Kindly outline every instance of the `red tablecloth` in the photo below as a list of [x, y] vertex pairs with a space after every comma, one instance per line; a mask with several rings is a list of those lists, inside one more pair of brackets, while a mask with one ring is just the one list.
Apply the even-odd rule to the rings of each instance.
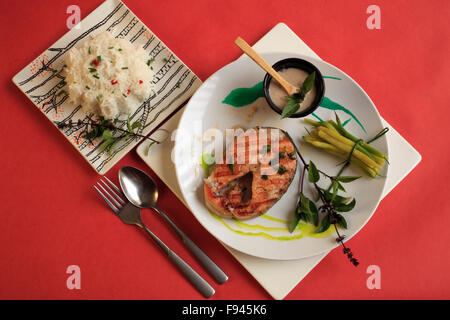
[[[450, 107], [450, 4], [449, 0], [393, 1], [324, 1], [243, 1], [231, 0], [149, 1], [127, 0], [125, 4], [203, 80], [221, 67], [237, 58], [241, 53], [232, 41], [240, 35], [252, 44], [279, 22], [285, 22], [322, 58], [345, 71], [366, 90], [384, 118], [424, 156], [420, 165], [384, 199], [370, 222], [349, 244], [361, 263], [357, 269], [350, 264], [339, 249], [331, 253], [288, 295], [286, 299], [313, 299], [450, 298], [450, 267], [449, 244], [450, 206], [448, 200], [450, 173], [449, 131]], [[79, 4], [83, 18], [103, 1], [44, 1], [2, 0], [0, 4], [1, 44], [1, 73], [0, 178], [0, 298], [63, 299], [194, 299], [202, 298], [143, 233], [114, 217], [94, 192], [92, 186], [99, 177], [41, 113], [10, 81], [13, 76], [66, 32], [67, 5]], [[193, 258], [162, 220], [148, 211], [144, 215], [151, 228], [217, 288], [213, 299], [266, 299], [271, 298], [233, 257], [196, 221], [178, 199], [160, 182], [160, 204], [174, 219], [231, 277], [226, 284], [218, 286]], [[375, 3], [381, 8], [381, 30], [370, 30], [366, 27], [367, 7]], [[81, 290], [69, 290], [66, 286], [68, 265], [78, 265], [81, 269]], [[381, 270], [381, 290], [369, 290], [366, 285], [368, 265], [378, 265]], [[115, 178], [119, 167], [132, 164], [153, 174], [132, 151], [107, 174]]]

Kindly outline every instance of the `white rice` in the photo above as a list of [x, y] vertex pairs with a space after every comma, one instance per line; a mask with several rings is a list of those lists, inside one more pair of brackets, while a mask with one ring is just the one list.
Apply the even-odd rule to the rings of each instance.
[[66, 80], [70, 102], [81, 106], [85, 114], [94, 114], [109, 119], [117, 118], [121, 114], [128, 115], [135, 111], [142, 102], [150, 96], [153, 73], [148, 64], [149, 58], [143, 48], [137, 47], [127, 40], [114, 38], [110, 32], [103, 32], [88, 41], [80, 48], [72, 48], [68, 53], [66, 60]]

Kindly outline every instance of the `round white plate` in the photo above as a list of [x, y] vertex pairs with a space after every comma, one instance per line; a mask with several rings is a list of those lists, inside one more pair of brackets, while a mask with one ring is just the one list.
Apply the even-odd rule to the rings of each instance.
[[[247, 254], [267, 259], [288, 260], [304, 258], [328, 251], [339, 245], [336, 241], [334, 230], [318, 235], [308, 231], [289, 233], [287, 223], [292, 218], [298, 199], [300, 174], [302, 166], [300, 162], [294, 179], [284, 196], [264, 215], [250, 220], [240, 221], [219, 218], [210, 213], [204, 205], [203, 186], [204, 171], [200, 165], [201, 154], [210, 152], [211, 142], [207, 140], [209, 135], [238, 126], [248, 128], [259, 126], [272, 126], [287, 130], [294, 140], [306, 161], [312, 160], [319, 169], [335, 176], [339, 169], [337, 165], [341, 160], [316, 149], [303, 142], [302, 137], [310, 126], [299, 119], [281, 119], [267, 104], [264, 98], [260, 98], [250, 105], [238, 108], [222, 103], [224, 99], [234, 88], [251, 87], [263, 80], [265, 72], [247, 57], [243, 57], [219, 70], [203, 83], [193, 96], [184, 111], [175, 138], [175, 148], [172, 158], [175, 163], [177, 178], [185, 200], [196, 218], [212, 235], [225, 244]], [[326, 92], [325, 96], [343, 106], [353, 114], [355, 119], [342, 110], [336, 111], [342, 122], [352, 119], [346, 124], [346, 129], [355, 135], [365, 140], [374, 136], [383, 129], [381, 119], [372, 101], [358, 84], [339, 69], [323, 61], [291, 53], [270, 53], [261, 55], [271, 64], [285, 58], [296, 57], [305, 59], [316, 65], [325, 77]], [[386, 179], [380, 178], [372, 179], [366, 176], [358, 169], [351, 166], [343, 174], [363, 177], [344, 186], [348, 192], [340, 194], [356, 198], [356, 207], [351, 211], [344, 214], [348, 224], [348, 229], [340, 231], [349, 239], [361, 229], [373, 214], [381, 198]], [[335, 119], [335, 111], [320, 107], [313, 114], [324, 120]], [[381, 151], [388, 155], [387, 139], [383, 136], [372, 144]], [[330, 183], [321, 178], [324, 187]], [[387, 167], [382, 174], [387, 176]], [[309, 190], [307, 180], [304, 187]], [[355, 118], [363, 125], [364, 131]]]

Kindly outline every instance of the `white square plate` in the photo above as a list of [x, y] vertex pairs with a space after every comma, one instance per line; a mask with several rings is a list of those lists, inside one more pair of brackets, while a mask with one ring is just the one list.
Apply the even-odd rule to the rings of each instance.
[[[197, 76], [175, 55], [119, 0], [107, 0], [79, 23], [80, 28], [74, 27], [48, 49], [35, 59], [14, 77], [13, 81], [45, 116], [57, 127], [58, 122], [71, 120], [76, 121], [85, 117], [81, 107], [69, 103], [67, 97], [62, 91], [65, 85], [64, 77], [61, 73], [67, 52], [73, 47], [78, 47], [91, 36], [107, 30], [111, 31], [115, 37], [126, 39], [138, 46], [142, 46], [148, 53], [150, 59], [155, 59], [152, 65], [154, 72], [153, 84], [154, 88], [153, 93], [130, 117], [131, 121], [139, 121], [144, 125], [136, 131], [142, 135], [146, 135], [160, 124], [185, 101], [192, 95], [201, 84]], [[102, 139], [98, 138], [91, 143], [81, 137], [81, 130], [75, 130], [71, 128], [57, 129], [64, 135], [98, 173], [103, 175], [134, 147], [141, 139], [132, 139], [119, 143], [110, 155], [107, 151], [101, 152]]]

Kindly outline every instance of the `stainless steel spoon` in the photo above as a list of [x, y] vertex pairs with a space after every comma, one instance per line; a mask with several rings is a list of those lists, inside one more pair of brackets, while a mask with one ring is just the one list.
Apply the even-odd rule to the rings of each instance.
[[219, 284], [221, 284], [227, 281], [228, 277], [191, 239], [176, 226], [174, 222], [157, 206], [158, 193], [158, 189], [156, 184], [153, 179], [144, 172], [134, 167], [127, 166], [121, 168], [119, 171], [119, 180], [123, 191], [128, 200], [136, 206], [142, 208], [146, 208], [153, 209], [163, 217], [174, 230], [177, 235], [181, 238], [183, 242], [205, 268]]

